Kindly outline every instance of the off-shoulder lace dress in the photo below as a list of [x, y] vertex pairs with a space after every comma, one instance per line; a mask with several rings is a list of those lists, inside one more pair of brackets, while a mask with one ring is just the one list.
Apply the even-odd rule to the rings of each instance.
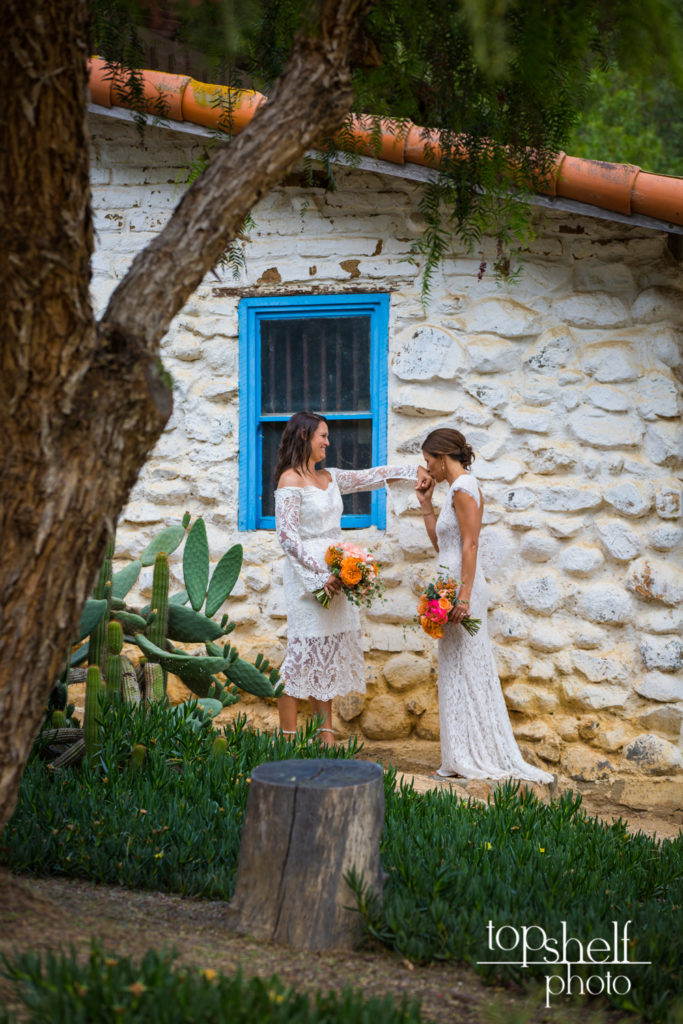
[[[494, 660], [487, 627], [489, 592], [481, 567], [478, 561], [470, 601], [470, 615], [481, 620], [481, 628], [473, 637], [459, 624], [447, 623], [438, 645], [438, 685], [442, 764], [437, 773], [446, 776], [456, 774], [469, 778], [503, 779], [508, 777], [546, 783], [552, 781], [553, 776], [528, 763], [523, 759], [512, 730]], [[462, 543], [458, 520], [452, 502], [454, 491], [463, 490], [481, 504], [479, 486], [473, 474], [467, 473], [457, 477], [441, 510], [436, 525], [440, 562], [457, 579], [461, 579]]]
[[333, 597], [327, 609], [313, 597], [313, 591], [323, 586], [330, 574], [325, 562], [325, 553], [329, 545], [341, 542], [342, 494], [376, 489], [391, 479], [416, 479], [416, 466], [387, 466], [358, 471], [329, 469], [331, 480], [325, 491], [314, 486], [278, 488], [275, 492], [275, 511], [277, 536], [286, 554], [284, 570], [284, 588], [287, 607], [287, 648], [284, 661], [280, 671], [286, 694], [300, 698], [313, 697], [323, 701], [352, 691], [365, 692], [365, 677], [358, 608], [342, 594]]

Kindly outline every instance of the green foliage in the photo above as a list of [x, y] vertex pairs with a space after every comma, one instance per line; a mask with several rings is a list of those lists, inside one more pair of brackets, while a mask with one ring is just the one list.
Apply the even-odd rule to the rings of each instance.
[[93, 665], [88, 668], [86, 683], [84, 718], [84, 729], [85, 753], [89, 762], [93, 761], [100, 747], [102, 682], [99, 666]]
[[423, 1019], [416, 1003], [405, 1001], [398, 1006], [391, 997], [367, 999], [347, 987], [340, 995], [334, 992], [307, 995], [284, 986], [277, 977], [244, 980], [240, 971], [233, 977], [173, 965], [175, 955], [150, 949], [138, 964], [125, 957], [115, 958], [94, 943], [86, 963], [79, 963], [74, 952], [69, 955], [48, 953], [44, 959], [38, 954], [24, 954], [12, 959], [3, 958], [5, 976], [16, 982], [25, 1010], [20, 1019], [31, 1024], [73, 1024], [78, 1021], [124, 1021], [128, 1024], [184, 1024], [189, 1021], [223, 1021], [235, 1024], [376, 1024], [419, 1024]]
[[152, 585], [152, 610], [154, 614], [154, 618], [149, 627], [148, 632], [151, 642], [160, 647], [164, 647], [167, 634], [168, 613], [169, 605], [169, 587], [170, 573], [167, 553], [160, 551], [155, 555]]
[[[357, 878], [354, 883], [370, 934], [412, 961], [467, 960], [488, 980], [522, 982], [534, 974], [546, 975], [547, 965], [539, 964], [527, 968], [477, 965], [478, 960], [504, 959], [487, 955], [486, 925], [491, 919], [495, 926], [541, 924], [548, 935], [560, 936], [562, 921], [566, 921], [568, 934], [585, 938], [612, 937], [612, 922], [633, 922], [629, 932], [636, 942], [631, 960], [652, 960], [652, 966], [636, 966], [628, 971], [634, 986], [629, 996], [613, 997], [616, 1005], [648, 1014], [649, 1019], [665, 1021], [667, 1007], [683, 995], [683, 933], [674, 925], [683, 901], [683, 834], [675, 841], [658, 842], [640, 833], [631, 837], [622, 821], [607, 826], [581, 812], [580, 797], [565, 793], [557, 803], [544, 804], [511, 782], [499, 787], [489, 805], [459, 802], [443, 789], [420, 795], [404, 784], [398, 790], [389, 777], [386, 784], [386, 823], [382, 844], [382, 859], [388, 878], [381, 903], [368, 898]], [[595, 973], [594, 969], [579, 967], [577, 972]]]
[[161, 531], [147, 546], [140, 557], [141, 566], [148, 566], [153, 565], [156, 557], [160, 552], [165, 552], [167, 556], [174, 552], [182, 543], [186, 533], [185, 528], [181, 525], [173, 525]]
[[78, 634], [78, 640], [81, 641], [90, 635], [105, 615], [108, 609], [108, 603], [106, 599], [88, 599], [83, 610], [79, 623]]
[[645, 86], [614, 65], [593, 72], [589, 84], [584, 111], [567, 144], [567, 151], [574, 155], [590, 159], [630, 163], [652, 172], [683, 176], [683, 119], [679, 116], [683, 101], [683, 87], [668, 76], [663, 76]]
[[211, 617], [216, 613], [232, 591], [241, 571], [243, 556], [243, 549], [241, 544], [235, 544], [222, 557], [216, 566], [208, 586], [205, 611], [206, 616]]
[[139, 576], [142, 566], [142, 561], [137, 559], [132, 561], [121, 570], [112, 576], [112, 596], [113, 600], [123, 600], [135, 584]]
[[[54, 777], [46, 764], [36, 754], [25, 769], [15, 815], [5, 828], [0, 856], [13, 871], [41, 874], [47, 872], [139, 888], [229, 900], [234, 888], [243, 815], [245, 811], [251, 771], [260, 762], [299, 757], [353, 758], [358, 750], [356, 742], [330, 751], [315, 739], [316, 723], [311, 723], [290, 742], [284, 737], [250, 732], [241, 717], [221, 731], [226, 741], [226, 755], [216, 758], [212, 752], [216, 732], [207, 725], [196, 727], [196, 701], [177, 711], [164, 700], [146, 709], [104, 699], [99, 751], [95, 760]], [[135, 745], [146, 747], [144, 770], [133, 769], [131, 759]]]
[[205, 524], [202, 518], [198, 518], [191, 528], [186, 541], [183, 554], [183, 573], [185, 585], [192, 607], [196, 612], [203, 606], [206, 595], [209, 576], [209, 550]]

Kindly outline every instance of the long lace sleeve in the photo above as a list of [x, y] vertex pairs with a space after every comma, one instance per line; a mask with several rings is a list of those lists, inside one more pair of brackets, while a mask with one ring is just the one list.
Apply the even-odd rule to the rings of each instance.
[[279, 488], [275, 493], [275, 507], [276, 533], [283, 550], [294, 559], [295, 568], [307, 590], [314, 591], [325, 584], [330, 574], [326, 566], [320, 564], [307, 553], [299, 531], [301, 496], [301, 488]]
[[375, 467], [365, 470], [348, 470], [334, 469], [330, 470], [335, 476], [339, 489], [342, 494], [378, 489], [388, 481], [396, 479], [416, 480], [417, 476], [417, 465], [405, 465], [403, 466], [389, 466]]

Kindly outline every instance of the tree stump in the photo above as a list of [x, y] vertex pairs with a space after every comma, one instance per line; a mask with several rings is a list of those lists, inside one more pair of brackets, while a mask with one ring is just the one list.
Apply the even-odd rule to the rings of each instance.
[[363, 920], [355, 908], [355, 896], [343, 878], [353, 867], [379, 896], [384, 883], [379, 851], [384, 815], [383, 771], [377, 763], [340, 760], [314, 759], [273, 762], [257, 766], [253, 772], [240, 850], [235, 896], [230, 906], [234, 930], [301, 949], [316, 950], [353, 947], [363, 935]]

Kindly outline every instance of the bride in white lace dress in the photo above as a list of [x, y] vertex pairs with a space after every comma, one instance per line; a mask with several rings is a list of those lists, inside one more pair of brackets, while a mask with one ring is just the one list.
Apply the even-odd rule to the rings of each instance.
[[[554, 776], [524, 761], [514, 736], [496, 669], [487, 629], [488, 587], [477, 558], [478, 543], [483, 511], [483, 500], [476, 478], [468, 470], [474, 456], [462, 433], [447, 427], [430, 432], [423, 445], [423, 453], [431, 480], [415, 486], [428, 534], [443, 566], [462, 583], [456, 605], [438, 643], [438, 686], [442, 762], [438, 775], [493, 779], [514, 778], [543, 783], [551, 782]], [[442, 481], [449, 483], [449, 494], [437, 518], [432, 505], [433, 484]], [[481, 619], [481, 627], [473, 637], [459, 624], [466, 615]]]
[[[314, 468], [324, 459], [329, 442], [328, 427], [324, 417], [302, 411], [290, 419], [282, 435], [276, 472], [275, 512], [277, 537], [285, 552], [284, 586], [287, 609], [287, 649], [280, 673], [286, 694], [279, 700], [280, 728], [287, 735], [295, 733], [299, 699], [307, 698], [314, 714], [322, 716], [321, 741], [327, 745], [334, 744], [332, 725], [332, 698], [352, 691], [365, 692], [365, 677], [358, 608], [341, 593], [341, 583], [325, 564], [325, 552], [330, 545], [341, 541], [342, 494], [375, 489], [391, 479], [429, 479], [422, 466], [388, 466], [359, 471]], [[313, 595], [313, 591], [324, 587], [331, 599], [329, 606], [324, 608]]]

